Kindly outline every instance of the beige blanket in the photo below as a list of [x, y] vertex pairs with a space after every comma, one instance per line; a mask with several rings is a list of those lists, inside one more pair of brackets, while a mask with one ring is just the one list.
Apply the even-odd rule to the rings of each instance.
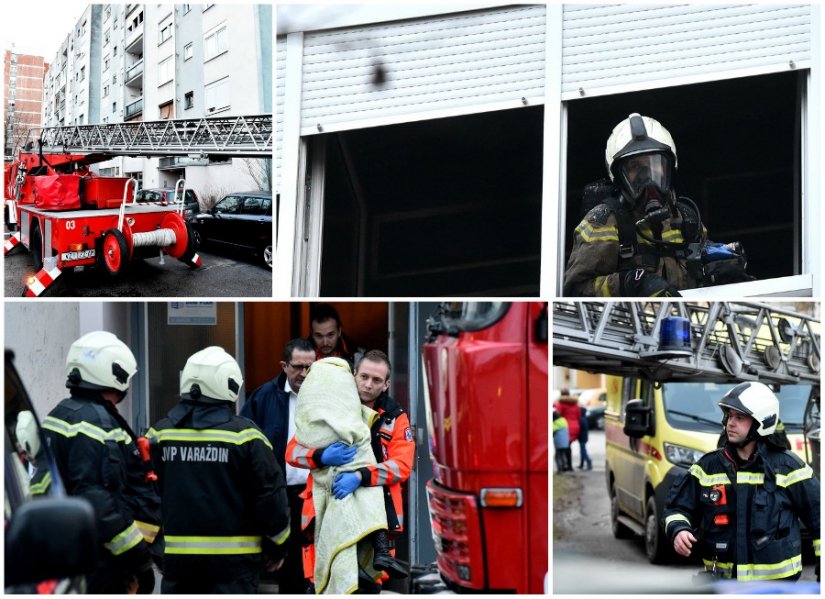
[[337, 474], [377, 463], [370, 444], [370, 426], [378, 414], [361, 404], [352, 372], [347, 362], [338, 358], [327, 358], [314, 363], [300, 389], [295, 415], [296, 427], [296, 439], [300, 444], [312, 447], [326, 447], [339, 440], [358, 448], [354, 461], [341, 467], [326, 467], [312, 471], [315, 512], [315, 541], [316, 559], [314, 575], [317, 593], [353, 593], [358, 588], [358, 563], [374, 578], [380, 574], [372, 568], [373, 551], [370, 540], [366, 538], [373, 531], [387, 527], [382, 487], [361, 487], [341, 501], [332, 496], [332, 484]]

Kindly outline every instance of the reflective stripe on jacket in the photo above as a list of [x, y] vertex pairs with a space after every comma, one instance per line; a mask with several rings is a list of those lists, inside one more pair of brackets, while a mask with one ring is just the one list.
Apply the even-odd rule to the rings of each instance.
[[147, 433], [163, 503], [163, 524], [165, 539], [164, 570], [180, 577], [202, 576], [217, 580], [226, 580], [259, 569], [263, 553], [273, 553], [289, 538], [289, 514], [284, 476], [276, 460], [270, 443], [258, 427], [245, 418], [234, 415], [234, 405], [222, 402], [184, 400]]
[[[101, 397], [99, 393], [73, 388], [71, 397], [60, 402], [43, 421], [44, 432], [54, 453], [55, 460], [68, 494], [87, 498], [94, 508], [99, 536], [103, 546], [103, 557], [113, 558], [134, 550], [145, 554], [145, 560], [149, 559], [148, 543], [153, 542], [159, 530], [160, 518], [160, 501], [153, 486], [145, 481], [145, 472], [131, 431], [114, 406]], [[44, 476], [33, 488], [33, 492], [42, 493], [46, 491], [51, 478]], [[137, 565], [141, 560], [129, 560]], [[144, 528], [149, 534], [142, 535]]]
[[799, 519], [803, 521], [814, 539], [814, 551], [819, 555], [820, 516], [819, 481], [814, 477], [812, 469], [789, 451], [781, 451], [760, 440], [753, 458], [747, 463], [738, 467], [731, 456], [734, 449], [727, 446], [705, 455], [676, 482], [667, 497], [664, 518], [665, 530], [671, 542], [681, 530], [690, 530], [699, 540], [697, 547], [708, 572], [715, 569], [725, 577], [734, 577], [740, 580], [767, 580], [797, 577], [802, 569]]

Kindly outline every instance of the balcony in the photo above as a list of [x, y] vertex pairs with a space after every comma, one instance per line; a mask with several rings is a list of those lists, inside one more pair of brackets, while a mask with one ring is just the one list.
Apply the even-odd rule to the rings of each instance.
[[143, 82], [144, 62], [142, 58], [136, 63], [128, 68], [126, 71], [124, 79], [124, 85], [128, 87], [141, 88], [143, 87]]
[[142, 114], [143, 108], [143, 98], [139, 98], [139, 99], [125, 106], [124, 120], [129, 120], [133, 118]]
[[209, 163], [209, 159], [205, 157], [201, 158], [199, 157], [177, 156], [175, 157], [168, 157], [160, 158], [159, 163], [158, 170], [180, 170], [192, 166], [207, 166]]
[[143, 56], [143, 42], [144, 38], [143, 27], [142, 23], [136, 26], [132, 31], [127, 33], [125, 49], [126, 52], [134, 55]]

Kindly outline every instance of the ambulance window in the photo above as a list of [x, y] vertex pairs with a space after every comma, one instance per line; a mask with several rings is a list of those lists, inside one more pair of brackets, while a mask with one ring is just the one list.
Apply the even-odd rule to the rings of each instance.
[[567, 104], [568, 120], [564, 259], [568, 260], [573, 242], [573, 231], [583, 216], [582, 189], [588, 183], [607, 177], [604, 155], [606, 141], [613, 127], [635, 111], [655, 118], [672, 133], [678, 152], [678, 171], [674, 180], [678, 194], [689, 197], [698, 205], [712, 241], [741, 242], [747, 254], [748, 272], [759, 280], [801, 274], [802, 204], [801, 143], [806, 71], [793, 72], [747, 77], [573, 100]]
[[624, 422], [627, 403], [632, 400], [638, 398], [636, 392], [638, 380], [637, 378], [629, 377], [624, 379], [623, 380], [620, 418], [622, 422]]

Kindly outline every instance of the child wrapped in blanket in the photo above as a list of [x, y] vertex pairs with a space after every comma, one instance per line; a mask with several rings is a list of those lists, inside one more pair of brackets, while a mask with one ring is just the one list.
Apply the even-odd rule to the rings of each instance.
[[358, 589], [359, 568], [373, 580], [380, 578], [382, 569], [393, 575], [396, 570], [403, 570], [390, 554], [387, 542], [387, 523], [382, 487], [360, 487], [342, 499], [336, 499], [333, 490], [334, 479], [341, 473], [376, 464], [376, 460], [371, 445], [370, 427], [378, 416], [377, 412], [361, 404], [352, 372], [348, 363], [340, 358], [328, 358], [313, 363], [300, 389], [295, 414], [296, 442], [309, 447], [325, 447], [339, 441], [357, 448], [353, 461], [343, 466], [331, 466], [312, 470], [315, 514], [315, 548], [316, 556], [314, 576], [317, 593], [352, 593]]

